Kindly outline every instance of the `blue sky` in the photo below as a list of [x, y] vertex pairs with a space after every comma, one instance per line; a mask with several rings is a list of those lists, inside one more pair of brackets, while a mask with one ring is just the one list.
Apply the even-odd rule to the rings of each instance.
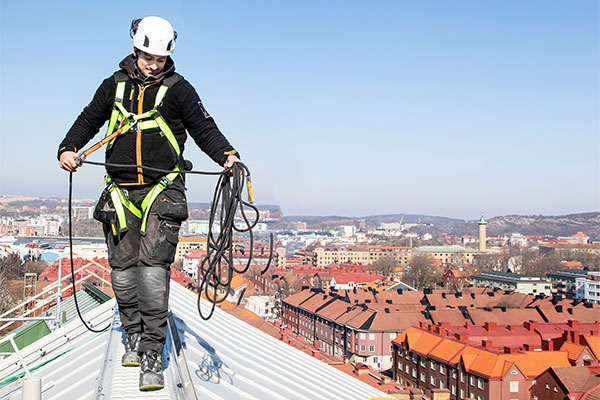
[[[599, 10], [598, 2], [496, 1], [411, 2], [405, 1], [224, 1], [133, 1], [63, 2], [1, 0], [0, 5], [0, 135], [0, 193], [67, 197], [68, 174], [57, 167], [56, 150], [66, 131], [102, 81], [131, 50], [130, 20], [152, 14], [169, 18], [180, 36], [173, 57], [178, 71], [195, 86], [209, 112], [251, 170], [258, 204], [279, 204], [286, 215], [339, 215], [358, 216], [387, 213], [415, 213], [474, 219], [484, 212], [487, 217], [510, 214], [561, 214], [600, 210], [600, 149]], [[76, 198], [97, 198], [103, 186], [101, 168], [87, 165], [74, 176]], [[210, 201], [215, 178], [193, 177], [188, 180], [188, 201]], [[197, 169], [219, 169], [188, 140], [186, 154]], [[100, 151], [90, 159], [102, 160]]]

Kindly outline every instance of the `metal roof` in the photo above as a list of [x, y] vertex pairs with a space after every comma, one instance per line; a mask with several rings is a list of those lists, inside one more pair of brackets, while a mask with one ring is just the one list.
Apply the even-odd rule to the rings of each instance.
[[496, 280], [500, 281], [515, 282], [523, 283], [530, 282], [538, 283], [539, 281], [544, 282], [546, 281], [539, 277], [529, 276], [508, 272], [490, 271], [485, 271], [478, 274], [470, 276], [473, 279]]
[[[98, 334], [87, 331], [78, 318], [20, 351], [34, 376], [42, 378], [43, 399], [121, 398], [236, 399], [315, 399], [328, 398], [351, 399], [367, 399], [371, 397], [386, 397], [384, 393], [274, 338], [217, 308], [209, 321], [200, 320], [196, 308], [197, 296], [180, 285], [172, 281], [170, 301], [169, 335], [163, 356], [163, 366], [165, 370], [165, 389], [155, 392], [141, 392], [137, 391], [139, 369], [135, 368], [122, 368], [119, 361], [123, 350], [122, 331], [113, 299], [86, 313], [84, 318], [97, 328], [112, 324], [110, 331]], [[22, 368], [14, 355], [0, 361], [0, 399], [20, 399]], [[209, 305], [203, 302], [203, 311], [207, 314]]]
[[[89, 294], [86, 288], [82, 288], [84, 289], [77, 291], [77, 303], [82, 314], [86, 313], [90, 310], [96, 307], [101, 303], [96, 298]], [[73, 296], [68, 296], [70, 297], [63, 298], [61, 302], [61, 312], [65, 317], [67, 323], [74, 319], [78, 319], [78, 316]], [[42, 313], [41, 316], [56, 316], [57, 306], [55, 305], [47, 311]]]

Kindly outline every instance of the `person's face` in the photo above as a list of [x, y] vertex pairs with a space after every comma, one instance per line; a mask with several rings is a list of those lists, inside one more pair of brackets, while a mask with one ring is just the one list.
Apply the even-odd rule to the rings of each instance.
[[146, 76], [156, 75], [163, 71], [167, 58], [166, 56], [161, 56], [153, 55], [137, 49], [134, 50], [140, 55], [137, 58], [137, 66], [140, 71]]

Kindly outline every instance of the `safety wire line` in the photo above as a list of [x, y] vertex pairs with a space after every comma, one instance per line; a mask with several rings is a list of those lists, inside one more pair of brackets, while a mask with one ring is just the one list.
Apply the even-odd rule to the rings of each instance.
[[71, 273], [73, 292], [73, 296], [76, 310], [80, 319], [85, 327], [91, 332], [98, 333], [106, 331], [112, 324], [112, 322], [102, 329], [94, 329], [89, 326], [85, 321], [80, 310], [77, 298], [76, 291], [74, 267], [73, 254], [72, 214], [72, 184], [73, 172], [69, 172], [69, 189], [68, 210], [69, 214], [68, 218], [69, 234], [70, 262]]
[[[253, 259], [254, 234], [252, 230], [259, 221], [259, 210], [248, 201], [243, 200], [243, 189], [250, 180], [250, 172], [246, 165], [240, 162], [235, 162], [231, 168], [221, 172], [214, 172], [187, 170], [176, 171], [180, 174], [215, 175], [219, 176], [211, 205], [207, 243], [207, 254], [203, 259], [199, 267], [199, 280], [197, 305], [199, 316], [206, 321], [212, 316], [217, 305], [225, 300], [229, 292], [234, 273], [242, 274], [248, 270]], [[236, 268], [233, 261], [233, 232], [248, 233], [249, 237], [249, 250], [247, 264], [241, 268]], [[107, 167], [128, 168], [139, 168], [168, 174], [174, 171], [140, 165], [105, 163], [81, 160], [80, 163]], [[73, 256], [71, 250], [71, 271], [73, 279], [73, 286], [76, 308], [80, 318], [88, 330], [95, 332], [101, 332], [108, 329], [110, 325], [101, 330], [95, 330], [89, 327], [85, 322], [80, 311], [75, 294]], [[72, 245], [72, 171], [69, 177], [69, 237], [71, 249]], [[207, 317], [202, 313], [200, 302], [203, 292], [205, 297], [211, 304], [211, 309]], [[261, 272], [261, 276], [269, 269], [273, 254], [273, 235], [270, 234], [269, 257], [265, 267]], [[244, 222], [242, 226], [235, 226], [235, 216], [238, 209]], [[219, 234], [215, 237], [213, 227], [218, 219], [219, 225]], [[254, 218], [249, 218], [246, 208], [250, 208], [254, 213]], [[222, 289], [225, 295], [219, 298], [218, 293]]]

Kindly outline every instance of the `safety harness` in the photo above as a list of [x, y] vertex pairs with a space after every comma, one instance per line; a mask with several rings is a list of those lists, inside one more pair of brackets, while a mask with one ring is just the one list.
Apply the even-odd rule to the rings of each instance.
[[[117, 84], [114, 105], [109, 122], [106, 138], [114, 134], [116, 130], [120, 130], [121, 135], [134, 128], [141, 132], [159, 127], [161, 136], [165, 136], [178, 161], [181, 153], [177, 140], [166, 122], [158, 110], [169, 88], [181, 79], [181, 75], [175, 73], [164, 80], [157, 93], [153, 109], [145, 113], [135, 114], [128, 112], [123, 105], [123, 97], [128, 76], [120, 71], [113, 75]], [[145, 234], [148, 215], [152, 205], [161, 192], [171, 185], [179, 174], [180, 168], [177, 164], [172, 172], [163, 177], [147, 194], [142, 201], [140, 209], [128, 200], [119, 187], [107, 173], [106, 176], [107, 187], [116, 213], [119, 233], [127, 231], [125, 208], [142, 221], [140, 232]], [[108, 151], [118, 136], [114, 136], [107, 144]], [[113, 235], [117, 235], [117, 228], [112, 224]]]

